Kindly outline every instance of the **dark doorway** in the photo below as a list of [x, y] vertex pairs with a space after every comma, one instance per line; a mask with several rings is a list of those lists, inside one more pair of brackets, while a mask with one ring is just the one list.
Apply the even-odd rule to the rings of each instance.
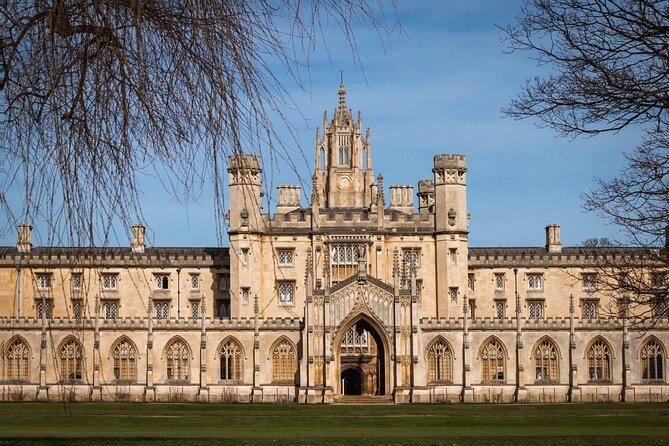
[[344, 395], [361, 395], [361, 377], [360, 373], [356, 368], [350, 368], [345, 370], [341, 373], [342, 387]]
[[360, 319], [348, 326], [347, 331], [343, 334], [340, 349], [339, 362], [341, 373], [340, 392], [345, 395], [386, 395], [385, 381], [386, 373], [386, 356], [385, 345], [381, 336], [370, 322], [364, 319]]

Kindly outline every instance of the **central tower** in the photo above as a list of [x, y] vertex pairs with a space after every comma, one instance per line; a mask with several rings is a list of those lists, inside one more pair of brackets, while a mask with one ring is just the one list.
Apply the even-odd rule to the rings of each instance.
[[361, 114], [358, 110], [357, 122], [353, 121], [352, 113], [346, 104], [346, 92], [343, 82], [338, 89], [339, 99], [339, 104], [330, 123], [327, 119], [327, 112], [324, 112], [322, 139], [318, 128], [316, 134], [316, 163], [314, 175], [320, 202], [326, 208], [332, 208], [351, 207], [356, 208], [369, 207], [372, 202], [372, 194], [373, 176], [371, 158], [370, 132], [368, 127], [364, 138], [362, 134], [362, 121]]

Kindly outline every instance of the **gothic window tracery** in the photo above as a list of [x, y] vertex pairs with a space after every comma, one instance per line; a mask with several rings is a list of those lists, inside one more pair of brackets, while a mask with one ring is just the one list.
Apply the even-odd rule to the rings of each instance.
[[137, 376], [136, 369], [137, 351], [135, 345], [127, 338], [123, 337], [116, 342], [113, 349], [113, 374], [115, 380], [125, 382], [134, 382]]
[[450, 348], [444, 339], [436, 339], [428, 349], [428, 381], [432, 382], [451, 381], [452, 379], [452, 353]]
[[26, 342], [21, 338], [18, 337], [13, 339], [5, 349], [6, 379], [13, 382], [29, 382], [29, 369], [30, 351]]
[[647, 381], [664, 381], [664, 365], [665, 355], [663, 347], [656, 338], [652, 337], [643, 343], [640, 356], [641, 358], [641, 368], [642, 380]]
[[554, 342], [551, 339], [545, 338], [536, 345], [533, 353], [535, 361], [535, 380], [543, 382], [555, 382], [559, 379], [558, 372], [558, 351]]
[[242, 350], [240, 345], [235, 339], [228, 339], [221, 347], [220, 352], [220, 379], [222, 382], [231, 384], [243, 381], [242, 380]]
[[591, 345], [587, 352], [589, 378], [591, 381], [610, 380], [611, 355], [608, 343], [601, 338], [597, 338]]
[[295, 349], [291, 342], [286, 339], [282, 339], [276, 343], [272, 350], [272, 378], [273, 382], [294, 382], [296, 356]]
[[482, 346], [480, 356], [482, 363], [481, 372], [482, 370], [482, 382], [504, 382], [505, 376], [505, 351], [500, 341], [495, 338], [491, 338]]
[[184, 341], [179, 338], [175, 338], [167, 346], [165, 350], [167, 379], [170, 382], [187, 382], [190, 378], [189, 374], [190, 368], [190, 350]]
[[70, 338], [64, 341], [59, 350], [60, 370], [60, 380], [66, 382], [72, 382], [81, 380], [83, 376], [83, 357], [81, 344], [77, 340]]

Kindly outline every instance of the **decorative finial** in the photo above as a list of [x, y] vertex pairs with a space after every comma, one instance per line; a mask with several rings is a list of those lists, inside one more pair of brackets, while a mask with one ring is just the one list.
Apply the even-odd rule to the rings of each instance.
[[343, 84], [343, 69], [340, 69], [340, 84]]

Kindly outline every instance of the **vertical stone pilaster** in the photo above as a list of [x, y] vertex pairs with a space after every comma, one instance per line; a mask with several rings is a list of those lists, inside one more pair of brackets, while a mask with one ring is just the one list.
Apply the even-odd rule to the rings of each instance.
[[578, 379], [577, 368], [574, 362], [576, 345], [575, 337], [574, 314], [575, 309], [574, 304], [574, 299], [573, 295], [569, 295], [569, 321], [570, 325], [569, 346], [569, 382], [568, 401], [573, 402], [580, 402], [580, 389], [578, 386]]
[[146, 359], [147, 363], [146, 374], [146, 381], [145, 400], [152, 401], [155, 399], [155, 393], [153, 381], [153, 334], [152, 311], [152, 303], [153, 299], [151, 294], [149, 293], [147, 305], [148, 314], [147, 325], [147, 350]]
[[462, 385], [463, 385], [461, 398], [463, 403], [474, 403], [474, 393], [473, 389], [470, 385], [471, 381], [471, 372], [470, 343], [468, 329], [468, 316], [469, 312], [468, 303], [468, 299], [466, 296], [463, 300], [462, 312], [463, 318], [463, 344], [462, 349], [463, 381]]
[[205, 296], [201, 294], [201, 299], [200, 303], [201, 307], [201, 334], [199, 362], [200, 376], [200, 382], [198, 394], [199, 401], [209, 402], [209, 391], [207, 379], [207, 366], [206, 353], [207, 347], [206, 324], [206, 307]]
[[254, 333], [253, 356], [253, 379], [252, 402], [257, 403], [262, 402], [263, 393], [261, 387], [259, 387], [260, 371], [260, 353], [259, 346], [260, 348], [259, 325], [259, 306], [257, 292], [254, 296]]

